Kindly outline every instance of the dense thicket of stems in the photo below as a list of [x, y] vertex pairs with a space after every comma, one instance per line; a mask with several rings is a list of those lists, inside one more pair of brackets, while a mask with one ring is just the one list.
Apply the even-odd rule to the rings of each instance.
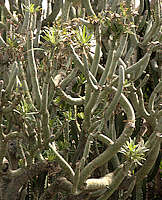
[[[160, 152], [162, 133], [162, 105], [161, 101], [162, 93], [162, 11], [160, 0], [140, 0], [139, 7], [135, 7], [135, 1], [103, 0], [48, 0], [45, 8], [45, 1], [23, 0], [12, 1], [0, 0], [0, 200], [16, 200], [35, 199], [44, 200], [65, 199], [92, 200], [123, 199], [132, 199], [132, 194], [138, 199], [145, 199], [147, 184], [151, 181], [155, 186], [160, 167]], [[155, 194], [160, 195], [158, 189]]]

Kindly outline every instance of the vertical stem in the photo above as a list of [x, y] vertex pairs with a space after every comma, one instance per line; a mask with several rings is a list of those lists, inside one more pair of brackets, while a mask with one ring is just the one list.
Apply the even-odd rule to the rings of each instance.
[[139, 10], [138, 10], [140, 17], [142, 15], [144, 8], [144, 0], [140, 0]]
[[[26, 33], [26, 29], [27, 31], [29, 26], [30, 20], [30, 14], [28, 10], [25, 10], [25, 16], [21, 30], [21, 33]], [[30, 1], [29, 0], [25, 0], [25, 6], [28, 7], [30, 6]]]
[[[1, 168], [4, 156], [5, 156], [6, 146], [6, 144], [4, 142], [4, 138], [2, 129], [1, 125], [2, 123], [3, 115], [1, 111], [0, 114], [0, 171], [1, 169]], [[1, 109], [1, 104], [2, 98], [1, 100], [2, 95], [2, 91], [4, 83], [3, 80], [0, 80], [0, 107]]]
[[35, 111], [36, 108], [34, 106], [31, 96], [29, 90], [25, 75], [22, 62], [20, 62], [18, 63], [19, 67], [19, 75], [22, 85], [24, 92], [26, 96], [26, 101], [29, 105], [30, 103]]
[[43, 132], [42, 137], [44, 141], [45, 145], [46, 143], [46, 142], [48, 139], [50, 135], [49, 122], [49, 113], [47, 107], [48, 109], [48, 90], [50, 77], [50, 73], [49, 70], [45, 73], [47, 73], [45, 78], [43, 86], [42, 95], [41, 107], [40, 110], [41, 108], [42, 120], [42, 124]]
[[17, 62], [16, 61], [13, 63], [12, 70], [10, 76], [8, 86], [7, 84], [6, 91], [7, 95], [10, 95], [12, 91], [14, 84], [15, 84], [16, 76], [18, 72]]
[[71, 3], [71, 1], [67, 0], [63, 0], [62, 11], [62, 21], [65, 22], [69, 19], [69, 15]]
[[95, 77], [96, 77], [97, 71], [98, 71], [98, 67], [100, 59], [101, 53], [101, 32], [100, 34], [101, 30], [100, 31], [101, 27], [98, 25], [97, 24], [95, 35], [96, 39], [96, 43], [95, 54], [93, 60], [92, 65], [90, 69], [90, 70]]
[[[116, 135], [115, 124], [115, 120], [114, 122], [115, 118], [114, 114], [112, 114], [110, 119], [109, 122], [110, 127], [109, 128], [109, 134], [110, 140], [111, 138], [114, 143], [116, 140]], [[115, 154], [113, 158], [111, 160], [114, 170], [115, 169], [118, 167], [119, 167], [120, 163], [119, 159], [117, 154]]]
[[90, 16], [95, 15], [95, 12], [94, 12], [92, 7], [91, 4], [90, 0], [82, 0], [84, 7], [85, 8], [88, 15]]
[[[119, 4], [119, 0], [113, 0], [112, 6], [111, 10], [114, 11], [115, 11], [117, 7]], [[111, 1], [112, 3], [112, 0]]]
[[116, 69], [118, 62], [119, 59], [122, 55], [125, 48], [126, 42], [127, 42], [128, 34], [125, 34], [124, 36], [123, 34], [120, 40], [120, 44], [112, 60], [111, 65], [109, 69], [109, 71], [107, 77], [108, 80], [111, 80]]
[[41, 100], [42, 96], [41, 98], [40, 88], [37, 75], [37, 69], [35, 61], [33, 45], [33, 32], [30, 30], [29, 29], [27, 36], [27, 50], [28, 64], [29, 70], [30, 72], [32, 85], [33, 89], [34, 97], [36, 101], [37, 106], [40, 107], [41, 103]]
[[110, 68], [114, 59], [115, 52], [115, 48], [113, 43], [112, 41], [109, 45], [110, 48], [106, 63], [105, 69], [104, 72], [103, 72], [99, 82], [100, 85], [103, 85], [105, 82], [107, 78], [108, 73], [110, 70]]
[[137, 185], [136, 183], [136, 200], [143, 200], [143, 194], [142, 187], [142, 183], [138, 183]]

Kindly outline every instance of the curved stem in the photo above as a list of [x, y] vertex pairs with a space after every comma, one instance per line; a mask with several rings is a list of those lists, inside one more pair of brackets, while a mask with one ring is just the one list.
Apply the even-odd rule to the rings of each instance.
[[158, 136], [156, 136], [156, 140], [155, 140], [152, 148], [148, 155], [147, 159], [146, 160], [140, 169], [137, 171], [136, 176], [136, 180], [137, 180], [136, 182], [137, 186], [146, 176], [150, 171], [152, 168], [156, 160], [159, 153], [161, 140]]
[[113, 140], [111, 140], [108, 136], [101, 134], [97, 134], [97, 136], [96, 136], [98, 140], [102, 142], [106, 145], [109, 146], [114, 144]]
[[160, 92], [162, 89], [162, 81], [160, 81], [154, 89], [149, 99], [149, 102], [148, 107], [150, 112], [154, 112], [154, 104], [155, 98], [158, 92]]
[[124, 97], [121, 102], [123, 104], [124, 102], [125, 106], [123, 107], [127, 107], [127, 109], [125, 108], [127, 110], [129, 122], [126, 125], [123, 132], [122, 132], [121, 136], [117, 139], [115, 143], [108, 148], [101, 154], [96, 158], [89, 163], [81, 172], [80, 184], [82, 185], [87, 178], [97, 167], [101, 166], [107, 162], [118, 152], [121, 147], [128, 139], [131, 135], [134, 129], [135, 125], [135, 117], [133, 109], [130, 103], [128, 104], [127, 105], [126, 100]]
[[147, 34], [144, 36], [144, 41], [143, 39], [142, 45], [145, 46], [156, 34], [159, 29], [160, 25], [160, 0], [157, 0], [155, 3], [155, 7], [154, 11], [155, 21], [154, 23]]
[[58, 88], [58, 89], [61, 93], [62, 96], [60, 97], [67, 101], [70, 105], [83, 105], [85, 100], [84, 97], [76, 98], [71, 97], [71, 96], [66, 94], [61, 88]]
[[65, 160], [58, 152], [56, 149], [54, 142], [51, 144], [49, 144], [50, 148], [52, 149], [55, 154], [57, 159], [58, 159], [58, 163], [59, 161], [61, 168], [62, 166], [65, 171], [66, 174], [67, 172], [67, 175], [71, 177], [70, 178], [72, 181], [75, 174], [72, 168], [71, 167]]
[[151, 52], [147, 52], [140, 60], [131, 66], [126, 69], [126, 74], [130, 74], [132, 75], [131, 79], [134, 81], [138, 79], [142, 74], [143, 72], [146, 68], [149, 62], [151, 54]]
[[128, 174], [128, 170], [129, 170], [131, 165], [130, 164], [128, 161], [125, 165], [121, 165], [118, 169], [116, 173], [117, 174], [114, 174], [112, 178], [112, 182], [111, 183], [107, 185], [107, 191], [102, 195], [98, 198], [96, 199], [99, 200], [105, 200], [109, 199], [109, 198], [119, 186], [122, 182], [123, 181], [125, 176]]
[[[75, 51], [75, 50], [71, 44], [70, 46], [71, 50], [72, 50], [74, 62], [81, 72], [84, 74], [85, 70], [84, 72], [84, 65], [82, 61], [81, 61], [79, 57]], [[91, 72], [90, 70], [89, 75], [92, 80], [94, 84], [97, 84], [97, 80], [96, 79]]]
[[118, 103], [120, 99], [121, 94], [123, 90], [124, 78], [124, 70], [123, 66], [120, 65], [119, 70], [119, 81], [117, 91], [112, 101], [105, 112], [105, 119], [106, 121], [109, 120], [110, 117], [113, 111]]

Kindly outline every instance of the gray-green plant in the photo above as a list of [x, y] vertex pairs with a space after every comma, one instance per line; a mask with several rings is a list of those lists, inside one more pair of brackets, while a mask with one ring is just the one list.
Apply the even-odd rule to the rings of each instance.
[[162, 86], [162, 60], [161, 56], [162, 42], [161, 18], [162, 14], [160, 0], [152, 1], [141, 0], [138, 8], [134, 8], [134, 1], [104, 0], [100, 1], [80, 0], [48, 1], [46, 12], [42, 9], [42, 0], [9, 1], [10, 8], [6, 7], [6, 1], [0, 0], [0, 6], [0, 132], [0, 200], [51, 199], [94, 199], [98, 200], [115, 199], [131, 199], [132, 194], [137, 199], [144, 199], [146, 185], [150, 179], [154, 181], [154, 176], [161, 165], [159, 163], [162, 127], [162, 108], [161, 104]]

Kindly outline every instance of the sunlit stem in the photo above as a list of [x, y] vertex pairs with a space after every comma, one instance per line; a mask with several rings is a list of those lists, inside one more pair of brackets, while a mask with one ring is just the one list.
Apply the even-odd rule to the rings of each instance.
[[130, 169], [131, 164], [128, 161], [126, 164], [122, 166], [122, 165], [119, 167], [117, 171], [112, 178], [112, 182], [111, 183], [107, 185], [107, 191], [102, 195], [98, 198], [96, 199], [99, 200], [107, 200], [114, 192], [119, 186], [124, 179], [124, 178], [127, 174], [129, 169]]
[[56, 149], [54, 142], [51, 144], [49, 144], [50, 148], [52, 149], [56, 156], [56, 158], [58, 161], [60, 165], [64, 170], [65, 173], [69, 176], [72, 181], [75, 174], [72, 168], [71, 167], [65, 160], [58, 152]]
[[92, 64], [90, 70], [95, 77], [96, 77], [97, 71], [98, 71], [98, 67], [100, 59], [101, 53], [101, 38], [100, 27], [99, 24], [96, 28], [95, 36], [96, 40], [96, 44], [95, 53]]
[[80, 177], [80, 163], [77, 163], [76, 166], [75, 174], [73, 178], [73, 185], [72, 192], [75, 194], [77, 194], [78, 190], [78, 188]]
[[38, 107], [40, 107], [41, 103], [41, 100], [42, 96], [41, 98], [40, 88], [38, 80], [37, 71], [37, 67], [35, 61], [33, 45], [33, 32], [29, 30], [27, 36], [27, 50], [28, 62], [29, 70], [30, 72], [32, 85], [35, 99]]
[[131, 80], [135, 81], [136, 80], [141, 76], [143, 72], [146, 68], [149, 62], [151, 54], [151, 52], [147, 52], [140, 60], [131, 66], [126, 69], [126, 74], [131, 74]]
[[111, 80], [113, 76], [117, 66], [119, 58], [121, 57], [125, 48], [126, 42], [127, 42], [128, 34], [124, 34], [126, 35], [122, 35], [120, 39], [120, 43], [118, 48], [112, 60], [111, 65], [109, 69], [108, 75], [107, 76], [107, 80]]
[[89, 155], [91, 144], [93, 140], [93, 138], [92, 134], [89, 134], [85, 147], [83, 155], [80, 162], [80, 169], [84, 169], [83, 168], [85, 164], [85, 162]]
[[84, 73], [88, 83], [92, 90], [98, 90], [98, 86], [94, 84], [90, 76], [89, 70], [88, 67], [88, 63], [85, 52], [83, 54], [84, 68], [85, 73]]
[[71, 3], [69, 0], [63, 0], [62, 11], [62, 21], [65, 22], [68, 20], [69, 16], [70, 9]]
[[121, 147], [128, 139], [131, 135], [133, 131], [135, 126], [135, 122], [131, 121], [133, 122], [128, 122], [124, 129], [124, 130], [121, 135], [113, 145], [109, 146], [106, 150], [93, 160], [89, 163], [85, 167], [81, 172], [80, 181], [80, 185], [82, 185], [90, 174], [97, 168], [100, 166], [104, 165], [107, 162], [118, 152]]
[[72, 97], [64, 92], [61, 88], [58, 88], [58, 90], [59, 90], [61, 94], [61, 98], [66, 101], [71, 105], [83, 105], [84, 103], [84, 99], [85, 101], [84, 97], [76, 98]]

